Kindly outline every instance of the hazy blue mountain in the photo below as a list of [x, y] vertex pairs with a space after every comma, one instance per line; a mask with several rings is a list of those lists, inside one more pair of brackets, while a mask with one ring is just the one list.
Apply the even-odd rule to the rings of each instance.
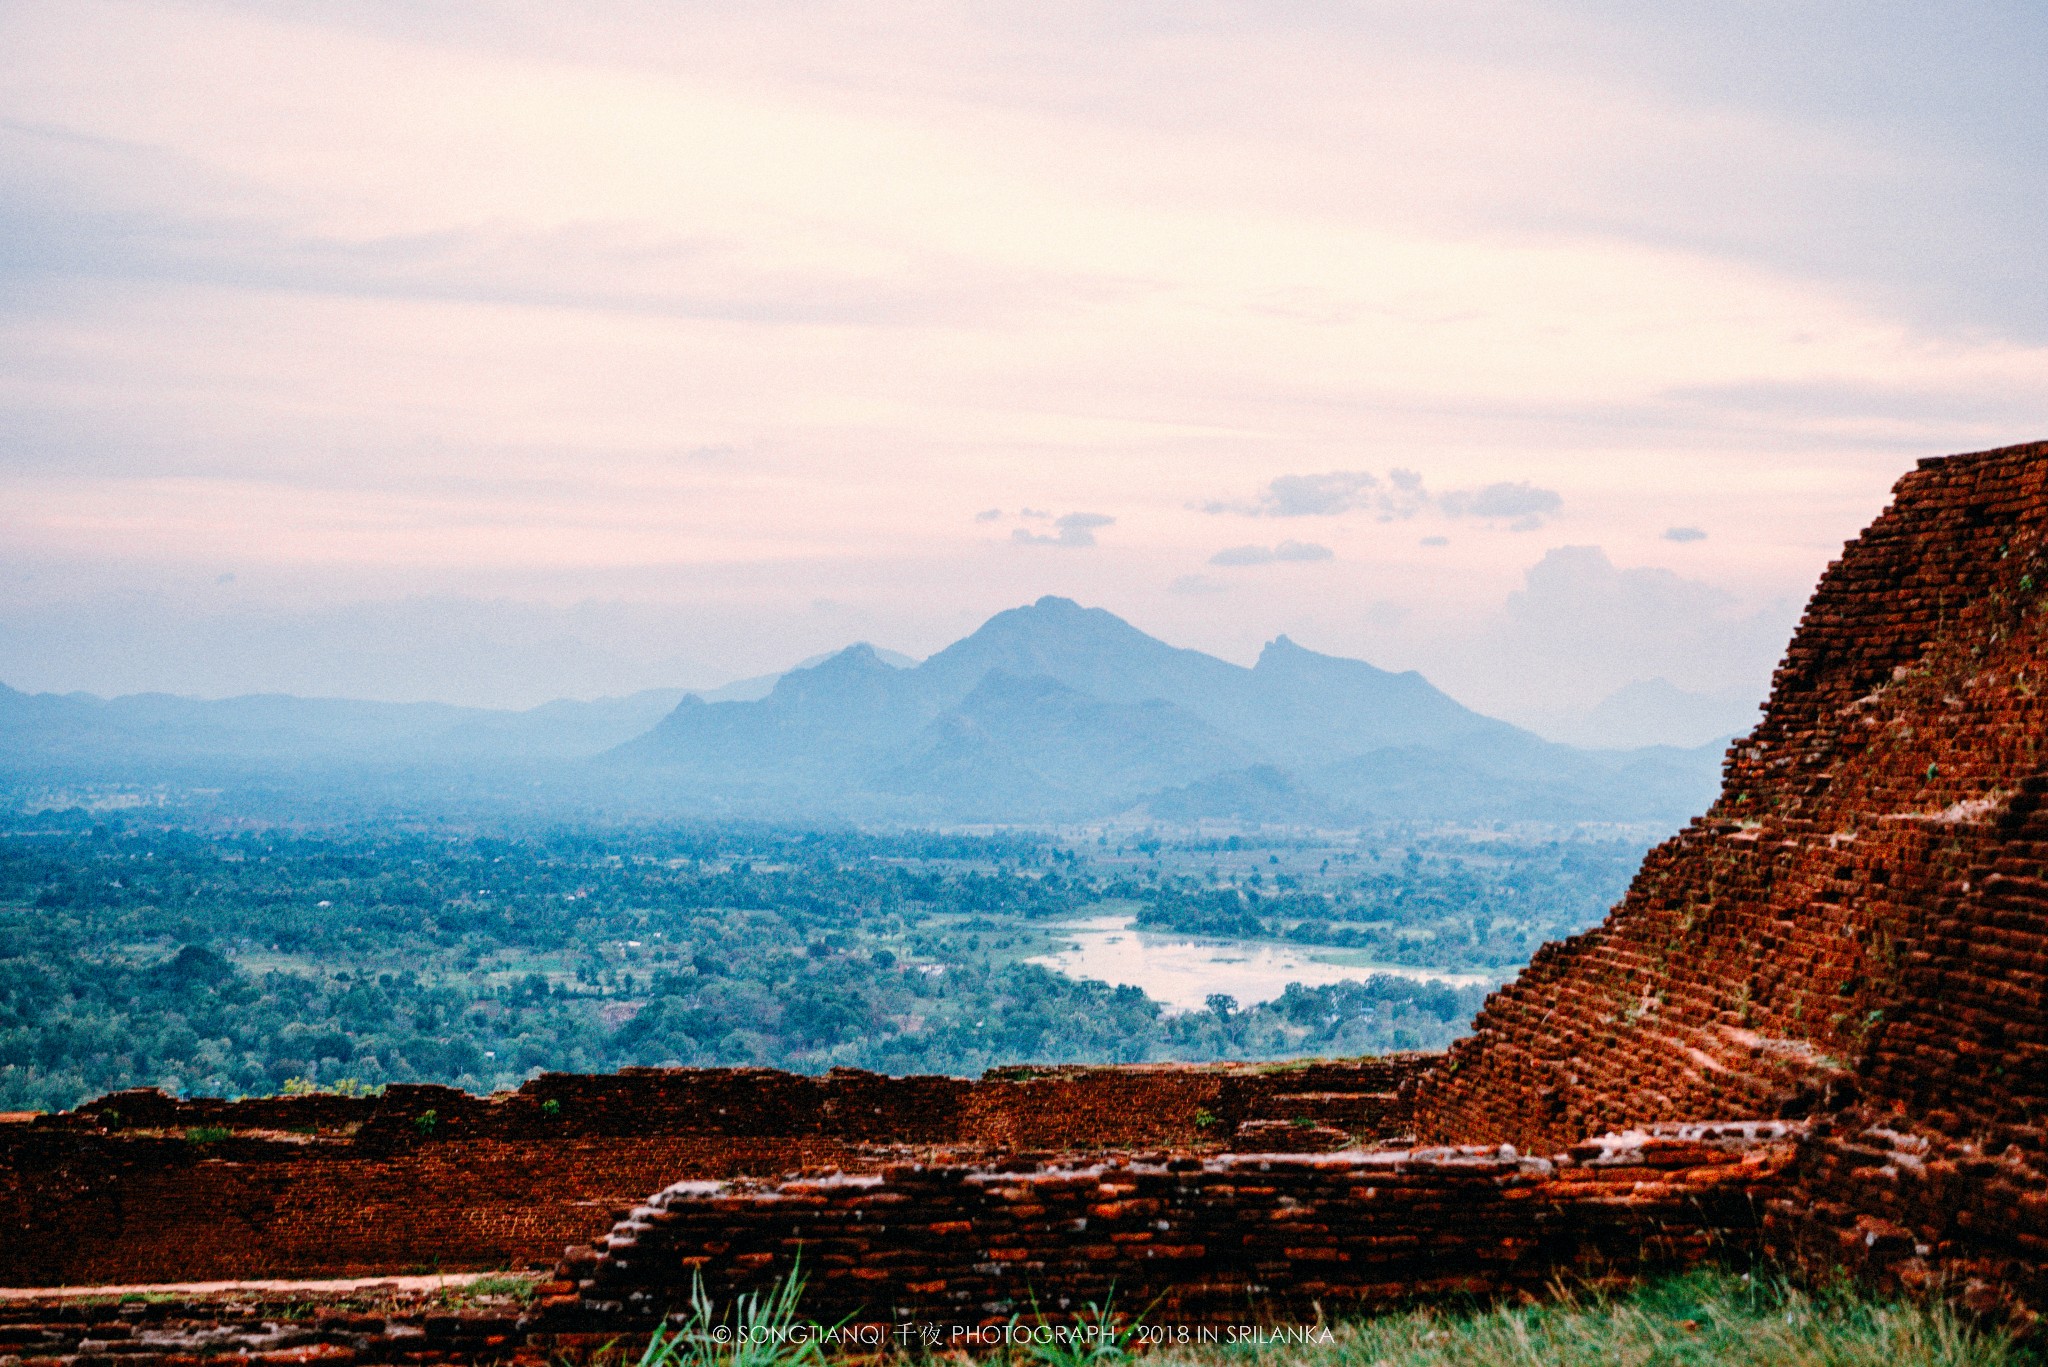
[[1206, 717], [1218, 698], [1229, 694], [1249, 671], [1198, 651], [1173, 647], [1146, 634], [1103, 609], [1084, 608], [1069, 599], [1047, 596], [1030, 606], [1000, 612], [967, 637], [937, 653], [908, 673], [927, 697], [942, 707], [965, 697], [991, 670], [1021, 677], [1043, 676], [1108, 702], [1170, 701]]
[[483, 710], [435, 737], [427, 747], [451, 756], [486, 758], [581, 759], [610, 748], [654, 725], [685, 696], [681, 689], [657, 689], [592, 700], [558, 700], [520, 711], [506, 712]]
[[1262, 753], [1300, 760], [1418, 740], [1524, 735], [1515, 728], [1467, 709], [1413, 672], [1395, 674], [1358, 661], [1305, 650], [1283, 636], [1268, 645], [1252, 669], [1159, 641], [1102, 609], [1083, 608], [1070, 600], [1047, 596], [1031, 606], [998, 613], [972, 635], [934, 655], [915, 672], [928, 697], [944, 703], [963, 696], [990, 670], [1024, 677], [1042, 675], [1106, 701], [1164, 700], [1183, 708], [1226, 733], [1243, 737]]
[[1287, 771], [1268, 763], [1217, 774], [1148, 795], [1141, 804], [1146, 815], [1164, 822], [1182, 823], [1206, 819], [1221, 819], [1263, 824], [1340, 825], [1356, 817], [1321, 793], [1307, 787]]
[[1244, 746], [1189, 711], [1163, 700], [1107, 701], [1072, 688], [1047, 675], [1019, 676], [996, 669], [984, 675], [970, 694], [923, 728], [903, 762], [888, 767], [877, 779], [881, 791], [937, 799], [951, 809], [980, 811], [1014, 820], [1089, 815], [1129, 806], [1151, 789], [1214, 772], [1218, 764], [1249, 757]]
[[1449, 819], [1668, 820], [1704, 807], [1718, 780], [1718, 753], [1675, 751], [1593, 753], [1562, 746], [1465, 708], [1420, 677], [1304, 649], [1283, 637], [1269, 644], [1251, 669], [1159, 641], [1105, 611], [1052, 597], [1002, 613], [918, 666], [893, 669], [863, 645], [785, 675], [757, 702], [684, 702], [655, 729], [613, 752], [612, 763], [703, 794], [739, 795], [771, 809], [1005, 820], [1070, 818], [1140, 811], [1171, 821], [1210, 817], [1312, 823], [1410, 815]]
[[[88, 694], [27, 694], [0, 684], [0, 766], [108, 771], [138, 765], [185, 770], [225, 764], [238, 768], [311, 763], [378, 766], [586, 760], [650, 731], [688, 695], [678, 687], [590, 700], [556, 700], [525, 710], [504, 710], [433, 703], [392, 703], [268, 694], [209, 700], [154, 693], [103, 698]], [[787, 673], [744, 680], [700, 694], [710, 700], [766, 697]], [[917, 662], [894, 651], [873, 651], [875, 658], [900, 668]], [[817, 655], [789, 672], [804, 671], [832, 658]]]
[[[744, 678], [709, 690], [690, 690], [705, 703], [736, 701], [756, 701], [766, 697], [787, 671]], [[897, 652], [876, 647], [869, 647], [881, 661], [897, 668], [914, 667], [918, 662], [915, 658]], [[823, 662], [836, 652], [827, 652], [806, 659], [793, 666], [793, 670], [807, 669]]]
[[395, 705], [263, 694], [208, 702], [162, 694], [137, 694], [107, 700], [85, 694], [25, 694], [0, 685], [0, 735], [11, 758], [33, 756], [81, 760], [121, 756], [154, 761], [202, 753], [235, 759], [280, 758], [346, 749], [379, 753], [453, 728], [475, 715], [471, 710], [438, 704]]
[[335, 763], [395, 764], [480, 759], [555, 759], [588, 757], [643, 732], [676, 706], [682, 690], [655, 690], [592, 701], [561, 700], [516, 713], [431, 703], [400, 704], [268, 694], [205, 701], [159, 693], [103, 699], [89, 694], [28, 694], [0, 685], [0, 763], [101, 770], [135, 764], [162, 765]]
[[1282, 636], [1267, 645], [1243, 685], [1238, 706], [1231, 714], [1208, 713], [1212, 719], [1257, 740], [1268, 753], [1287, 762], [1305, 764], [1326, 760], [1334, 753], [1362, 753], [1394, 745], [1473, 746], [1524, 746], [1536, 738], [1512, 725], [1471, 711], [1434, 687], [1418, 672], [1391, 673], [1361, 661], [1312, 652]]
[[611, 757], [620, 763], [659, 766], [702, 784], [798, 791], [829, 784], [825, 794], [863, 780], [875, 767], [901, 755], [903, 748], [932, 715], [905, 681], [907, 673], [882, 661], [871, 646], [854, 645], [811, 667], [791, 670], [779, 678], [766, 698], [752, 702], [706, 703], [693, 695], [686, 698], [652, 730], [618, 748]]
[[1582, 751], [1470, 711], [1421, 678], [1273, 640], [1250, 668], [1161, 642], [1107, 612], [1053, 597], [996, 615], [971, 634], [919, 664], [863, 644], [706, 696], [669, 689], [516, 711], [265, 695], [210, 701], [164, 696], [26, 695], [0, 686], [0, 770], [114, 782], [225, 777], [317, 805], [336, 793], [366, 803], [481, 800], [525, 807], [805, 819], [1044, 821], [1122, 816], [1328, 825], [1376, 819], [1675, 821], [1705, 806], [1718, 780], [1719, 747]]

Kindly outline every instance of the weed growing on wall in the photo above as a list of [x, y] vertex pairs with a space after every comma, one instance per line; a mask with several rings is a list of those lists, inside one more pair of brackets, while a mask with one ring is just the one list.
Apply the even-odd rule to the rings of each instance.
[[690, 1311], [678, 1322], [657, 1327], [638, 1363], [641, 1367], [821, 1367], [825, 1360], [823, 1346], [834, 1332], [800, 1318], [797, 1307], [805, 1284], [800, 1269], [794, 1269], [762, 1291], [740, 1295], [729, 1310], [721, 1314], [708, 1298], [700, 1278], [693, 1282]]

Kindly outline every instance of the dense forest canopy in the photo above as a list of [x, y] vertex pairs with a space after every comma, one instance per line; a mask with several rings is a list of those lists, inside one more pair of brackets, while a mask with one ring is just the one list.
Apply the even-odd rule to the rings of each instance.
[[490, 1091], [545, 1069], [600, 1071], [631, 1064], [757, 1064], [812, 1071], [843, 1065], [899, 1072], [973, 1073], [1001, 1063], [1334, 1055], [1441, 1046], [1465, 1026], [1485, 990], [1376, 974], [1244, 1005], [1219, 996], [1204, 1010], [1172, 1013], [1135, 987], [1073, 979], [1032, 960], [1060, 947], [1063, 924], [1115, 912], [1153, 930], [1364, 949], [1375, 962], [1506, 974], [1540, 942], [1593, 922], [1620, 891], [1643, 846], [1633, 835], [1528, 835], [1392, 830], [1348, 840], [1122, 838], [1067, 842], [1035, 835], [874, 834], [729, 826], [446, 831], [373, 823], [332, 830], [234, 829], [45, 813], [15, 818], [0, 838], [0, 1109], [59, 1108], [126, 1085], [221, 1096], [420, 1080]]

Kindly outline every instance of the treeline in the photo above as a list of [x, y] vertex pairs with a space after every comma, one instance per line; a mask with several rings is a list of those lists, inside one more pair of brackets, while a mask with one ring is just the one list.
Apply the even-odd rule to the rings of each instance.
[[1224, 885], [1193, 877], [1166, 877], [1149, 886], [1130, 885], [1127, 893], [1139, 903], [1136, 924], [1149, 929], [1227, 938], [1261, 938], [1360, 949], [1387, 963], [1480, 971], [1509, 969], [1527, 961], [1537, 946], [1596, 924], [1621, 895], [1642, 856], [1642, 844], [1631, 839], [1529, 842], [1440, 837], [1412, 839], [1401, 851], [1378, 853], [1357, 870], [1341, 869], [1320, 888], [1306, 888], [1298, 877], [1283, 874], [1269, 881], [1258, 872]]
[[703, 830], [456, 836], [390, 831], [220, 834], [113, 826], [73, 830], [55, 826], [0, 838], [0, 1109], [59, 1108], [120, 1087], [151, 1084], [194, 1095], [275, 1093], [288, 1083], [440, 1081], [479, 1091], [514, 1085], [537, 1069], [603, 1071], [629, 1064], [763, 1065], [815, 1071], [838, 1065], [967, 1075], [1000, 1063], [1273, 1057], [1441, 1046], [1469, 1019], [1479, 995], [1387, 977], [1303, 991], [1248, 1009], [1220, 999], [1207, 1011], [1170, 1015], [1136, 989], [1073, 980], [1026, 961], [1034, 925], [1087, 912], [1105, 888], [1069, 850], [1031, 839]]

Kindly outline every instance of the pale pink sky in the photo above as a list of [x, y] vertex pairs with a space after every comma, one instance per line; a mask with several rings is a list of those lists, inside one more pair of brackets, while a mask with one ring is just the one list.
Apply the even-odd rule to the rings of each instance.
[[1936, 27], [1907, 9], [1737, 5], [1659, 20], [1596, 3], [1082, 4], [21, 3], [0, 4], [0, 500], [0, 681], [29, 688], [297, 691], [511, 703], [745, 676], [857, 638], [922, 655], [999, 609], [1053, 591], [1109, 608], [1167, 639], [1245, 661], [1272, 635], [1425, 673], [1474, 706], [1535, 720], [1654, 673], [1703, 692], [1756, 692], [1813, 578], [1915, 458], [2048, 433], [2039, 204], [2041, 96], [2000, 71], [2043, 35], [2019, 6]]

